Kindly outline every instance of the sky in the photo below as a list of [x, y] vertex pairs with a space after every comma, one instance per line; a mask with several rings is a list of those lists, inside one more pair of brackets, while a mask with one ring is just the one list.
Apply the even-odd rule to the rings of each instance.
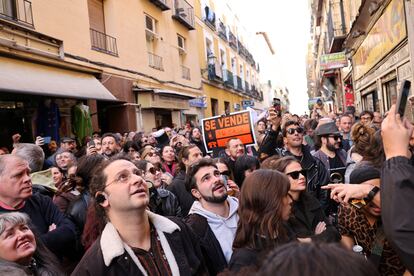
[[[271, 56], [270, 52], [263, 53], [263, 50], [255, 50], [255, 46], [260, 45], [259, 40], [257, 44], [247, 46], [255, 58], [258, 57], [261, 70], [260, 74], [261, 80], [266, 83], [268, 79], [272, 80], [272, 85], [287, 87], [290, 93], [290, 111], [299, 114], [303, 114], [307, 109], [307, 97], [306, 64], [307, 46], [310, 36], [310, 11], [308, 5], [308, 1], [262, 0], [249, 1], [243, 0], [228, 0], [229, 5], [239, 18], [241, 24], [252, 37], [257, 32], [267, 32], [275, 52], [275, 56]], [[257, 36], [257, 39], [265, 40], [261, 36]]]

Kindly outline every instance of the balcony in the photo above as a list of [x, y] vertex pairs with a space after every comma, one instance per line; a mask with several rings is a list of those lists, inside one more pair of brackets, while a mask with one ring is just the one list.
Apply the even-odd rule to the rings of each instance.
[[241, 92], [245, 91], [244, 90], [243, 86], [243, 82], [241, 78], [239, 76], [235, 77], [237, 78], [237, 86], [235, 87], [236, 89], [237, 90]]
[[170, 4], [170, 0], [148, 0], [158, 7], [163, 11], [170, 10], [171, 5]]
[[187, 80], [191, 80], [190, 71], [190, 69], [189, 68], [182, 65], [181, 66], [181, 74], [182, 78]]
[[230, 88], [234, 88], [234, 81], [233, 74], [232, 72], [227, 70], [223, 70], [223, 78], [224, 84], [225, 86]]
[[14, 0], [2, 1], [0, 0], [0, 17], [13, 22], [28, 26], [33, 28], [34, 27], [32, 11], [32, 5], [30, 1], [24, 0]]
[[245, 81], [245, 87], [244, 85], [245, 89], [245, 93], [247, 94], [250, 94], [250, 86], [249, 82]]
[[207, 6], [205, 8], [205, 16], [204, 21], [208, 27], [209, 27], [214, 31], [216, 31], [216, 16], [214, 12]]
[[217, 61], [213, 64], [209, 64], [208, 67], [208, 79], [212, 81], [221, 82], [223, 78], [223, 73], [219, 63]]
[[219, 21], [218, 33], [219, 37], [221, 37], [223, 40], [228, 41], [226, 30], [226, 27], [223, 22]]
[[101, 52], [111, 55], [116, 56], [118, 56], [116, 38], [115, 38], [104, 33], [98, 31], [91, 28], [90, 30], [92, 49]]
[[195, 29], [194, 24], [194, 10], [193, 8], [187, 1], [183, 0], [175, 0], [175, 12], [174, 12], [172, 17], [176, 20], [178, 21], [190, 30], [194, 30]]
[[150, 52], [148, 52], [148, 61], [149, 67], [150, 67], [157, 70], [164, 71], [163, 65], [163, 61], [162, 57], [161, 57]]
[[236, 52], [238, 49], [238, 45], [237, 41], [238, 42], [236, 37], [230, 30], [229, 33], [229, 43], [230, 47], [234, 49]]

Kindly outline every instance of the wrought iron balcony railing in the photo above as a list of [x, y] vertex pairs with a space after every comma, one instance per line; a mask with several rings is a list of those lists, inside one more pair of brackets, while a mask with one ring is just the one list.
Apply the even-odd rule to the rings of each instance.
[[160, 56], [154, 54], [150, 52], [148, 52], [148, 61], [149, 67], [153, 68], [157, 70], [164, 71], [163, 64], [163, 58]]
[[194, 30], [195, 29], [194, 24], [194, 8], [187, 1], [183, 0], [175, 0], [175, 11], [173, 14], [173, 18], [180, 22], [181, 23], [190, 30]]
[[116, 38], [115, 38], [104, 33], [98, 31], [91, 28], [90, 30], [91, 38], [92, 49], [98, 51], [108, 54], [116, 56], [118, 56]]
[[235, 50], [237, 51], [238, 49], [238, 45], [237, 41], [238, 42], [236, 37], [230, 30], [229, 32], [229, 43], [230, 47], [231, 47]]
[[236, 90], [237, 90], [241, 92], [245, 91], [244, 90], [243, 86], [243, 82], [241, 78], [242, 77], [237, 76], [237, 85]]
[[226, 41], [228, 41], [226, 29], [226, 27], [223, 22], [219, 21], [218, 34], [220, 37]]
[[182, 65], [181, 66], [181, 71], [182, 75], [181, 75], [183, 79], [190, 80], [191, 80], [190, 70], [189, 68]]
[[231, 71], [227, 70], [223, 70], [223, 77], [224, 85], [231, 88], [234, 88], [234, 82], [233, 73]]
[[170, 10], [171, 5], [170, 4], [170, 0], [148, 0], [158, 7], [163, 11]]

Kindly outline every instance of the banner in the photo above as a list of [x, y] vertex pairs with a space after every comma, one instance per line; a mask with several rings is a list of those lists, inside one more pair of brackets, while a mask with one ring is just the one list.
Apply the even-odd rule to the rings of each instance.
[[348, 62], [346, 57], [345, 52], [340, 52], [336, 53], [321, 55], [320, 60], [320, 70], [329, 70], [333, 69], [342, 68], [348, 66]]
[[250, 111], [242, 111], [240, 112], [236, 112], [229, 115], [218, 116], [202, 119], [201, 125], [206, 151], [210, 153], [214, 150], [219, 149], [224, 149], [228, 140], [232, 138], [237, 138], [241, 140], [244, 145], [256, 144], [256, 140], [254, 132], [253, 122]]

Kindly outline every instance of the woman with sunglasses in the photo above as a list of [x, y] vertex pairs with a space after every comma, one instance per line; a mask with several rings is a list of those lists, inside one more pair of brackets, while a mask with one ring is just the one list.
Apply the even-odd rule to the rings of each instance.
[[293, 200], [292, 211], [292, 215], [289, 220], [288, 223], [292, 230], [296, 235], [299, 240], [309, 241], [311, 240], [315, 241], [336, 242], [340, 240], [340, 236], [337, 230], [330, 222], [325, 215], [318, 200], [306, 191], [306, 172], [302, 167], [295, 157], [288, 156], [277, 160], [273, 163], [271, 168], [287, 175], [290, 182], [290, 187], [289, 194]]
[[171, 192], [167, 190], [162, 187], [162, 172], [160, 168], [156, 168], [153, 164], [145, 160], [142, 160], [135, 163], [138, 169], [140, 169], [143, 173], [143, 177], [147, 183], [149, 188], [150, 197], [150, 201], [149, 206], [151, 211], [160, 215], [165, 216], [176, 216], [181, 217], [182, 215], [181, 208], [177, 199], [175, 195]]
[[158, 152], [151, 146], [145, 146], [140, 152], [142, 161], [143, 160], [145, 160], [153, 164], [159, 163], [161, 162], [161, 158]]

